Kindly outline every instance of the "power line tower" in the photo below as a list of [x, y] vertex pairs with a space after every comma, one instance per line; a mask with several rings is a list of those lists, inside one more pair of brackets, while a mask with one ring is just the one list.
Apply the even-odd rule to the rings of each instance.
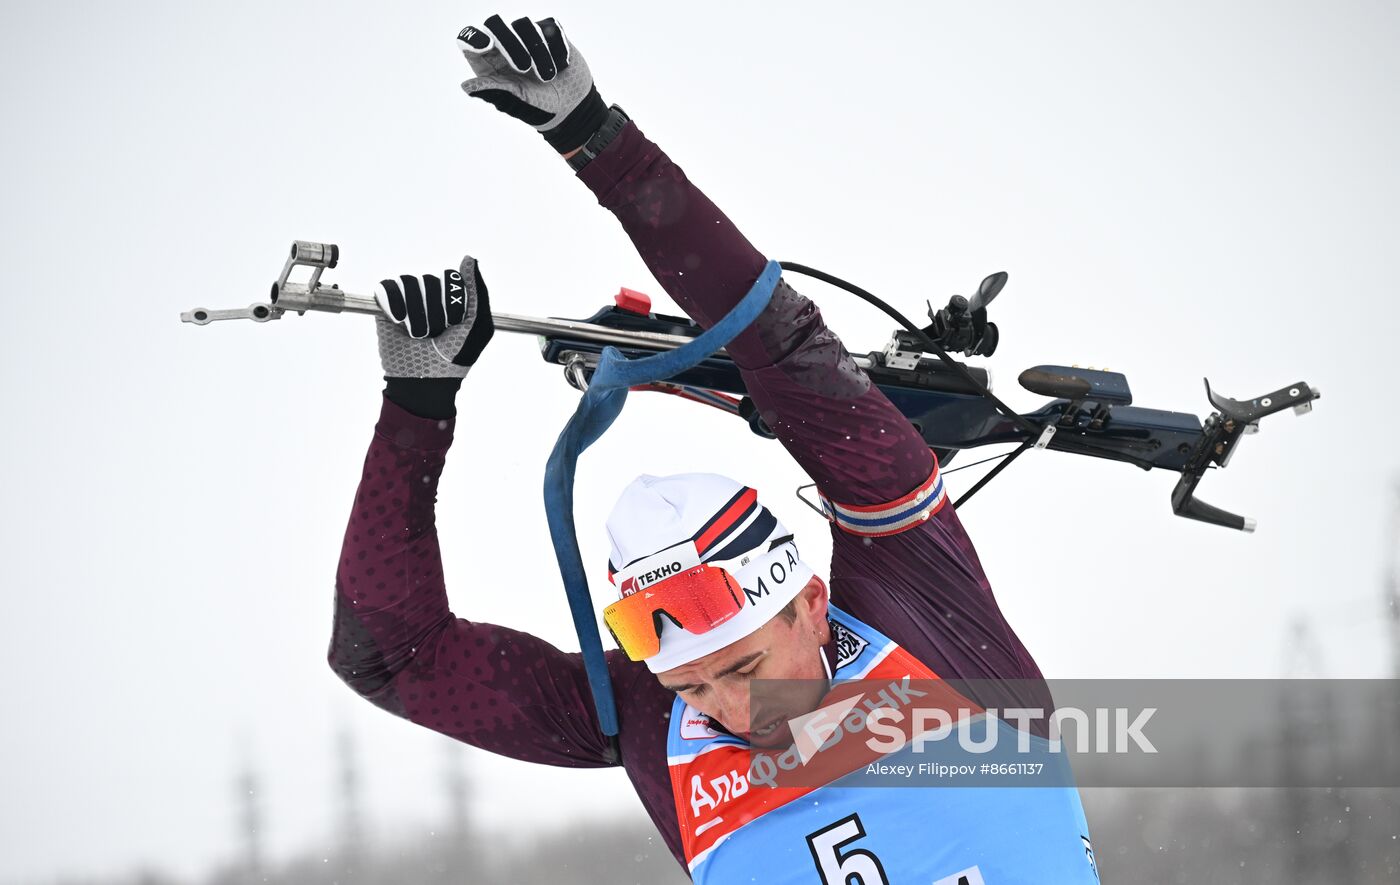
[[466, 772], [464, 748], [458, 743], [444, 743], [444, 758], [443, 781], [449, 815], [449, 835], [454, 845], [464, 846], [470, 836], [471, 826], [469, 807], [469, 779]]
[[1385, 545], [1388, 560], [1384, 580], [1384, 603], [1389, 632], [1391, 661], [1391, 676], [1400, 680], [1400, 477], [1396, 477], [1391, 484], [1392, 496], [1390, 510], [1390, 523]]
[[263, 830], [264, 825], [259, 792], [260, 785], [259, 780], [251, 764], [245, 761], [235, 780], [235, 794], [240, 847], [239, 876], [243, 882], [263, 882], [264, 874]]
[[[1339, 744], [1332, 693], [1318, 682], [1325, 678], [1322, 652], [1305, 620], [1295, 620], [1284, 666], [1285, 677], [1297, 681], [1297, 689], [1290, 690], [1280, 712], [1279, 749], [1283, 784], [1308, 783], [1320, 772], [1337, 770]], [[1346, 800], [1338, 789], [1287, 787], [1281, 793], [1283, 820], [1282, 833], [1286, 833], [1290, 881], [1303, 885], [1327, 881], [1349, 882], [1352, 859], [1347, 846], [1349, 818]]]
[[365, 834], [362, 809], [362, 782], [353, 737], [348, 727], [342, 726], [337, 734], [335, 753], [338, 765], [336, 806], [339, 812], [338, 826], [339, 858], [344, 875], [342, 882], [362, 882], [366, 855]]
[[470, 781], [466, 769], [467, 754], [463, 745], [454, 741], [443, 741], [442, 783], [448, 816], [440, 853], [440, 870], [444, 882], [467, 881], [474, 872], [480, 873], [480, 858], [474, 858], [469, 800]]
[[[1389, 685], [1382, 683], [1378, 713], [1381, 718], [1374, 730], [1376, 738], [1375, 754], [1378, 762], [1389, 772], [1400, 771], [1400, 748], [1392, 736], [1400, 733], [1400, 685], [1400, 476], [1396, 476], [1391, 483], [1390, 517], [1384, 544], [1387, 559], [1383, 585], [1383, 607], [1389, 639], [1391, 659], [1391, 681]], [[1400, 804], [1392, 800], [1382, 804], [1383, 811], [1379, 812], [1376, 819], [1382, 835], [1387, 833], [1393, 836], [1400, 827]], [[1400, 790], [1391, 790], [1391, 795], [1398, 794]]]

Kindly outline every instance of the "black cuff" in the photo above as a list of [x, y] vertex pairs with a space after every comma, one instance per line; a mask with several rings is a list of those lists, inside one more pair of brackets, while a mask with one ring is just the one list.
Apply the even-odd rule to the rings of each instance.
[[609, 109], [593, 85], [587, 95], [559, 125], [542, 133], [547, 142], [559, 153], [566, 153], [583, 146], [607, 119]]
[[631, 119], [619, 105], [611, 105], [601, 127], [587, 140], [581, 149], [568, 158], [568, 163], [576, 173], [583, 169], [591, 160], [602, 152], [617, 136]]
[[419, 417], [444, 420], [456, 417], [455, 398], [463, 379], [459, 377], [439, 378], [408, 378], [386, 377], [385, 397], [410, 413]]

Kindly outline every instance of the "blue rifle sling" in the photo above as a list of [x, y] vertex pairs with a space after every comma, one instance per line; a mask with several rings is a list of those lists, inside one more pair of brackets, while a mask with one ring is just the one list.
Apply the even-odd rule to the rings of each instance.
[[609, 738], [618, 735], [616, 707], [588, 584], [577, 541], [573, 512], [573, 493], [577, 459], [584, 450], [599, 439], [620, 413], [630, 387], [667, 379], [695, 366], [725, 346], [756, 319], [767, 305], [783, 271], [776, 261], [770, 261], [743, 299], [713, 327], [677, 349], [642, 358], [628, 359], [614, 347], [604, 347], [587, 389], [559, 437], [546, 465], [544, 484], [544, 496], [549, 529], [582, 652], [601, 729]]

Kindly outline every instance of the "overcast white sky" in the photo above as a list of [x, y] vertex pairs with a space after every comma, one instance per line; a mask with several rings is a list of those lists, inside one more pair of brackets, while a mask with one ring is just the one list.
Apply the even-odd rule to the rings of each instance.
[[[244, 757], [265, 777], [270, 849], [280, 857], [332, 830], [332, 735], [348, 727], [361, 747], [374, 831], [428, 829], [444, 812], [437, 778], [447, 741], [358, 700], [325, 667], [336, 557], [382, 387], [369, 319], [322, 315], [198, 328], [177, 322], [191, 306], [238, 307], [263, 298], [294, 237], [339, 242], [343, 265], [329, 278], [362, 293], [384, 275], [438, 271], [468, 251], [479, 258], [499, 311], [587, 316], [622, 284], [663, 297], [615, 223], [529, 129], [462, 95], [455, 31], [496, 11], [491, 5], [254, 1], [235, 4], [9, 2], [0, 7], [4, 309], [0, 342], [6, 409], [0, 466], [5, 699], [0, 736], [0, 882], [149, 864], [196, 872], [234, 851], [233, 775]], [[503, 12], [558, 17], [589, 61], [606, 100], [620, 102], [770, 256], [813, 264], [858, 282], [912, 313], [1004, 268], [1012, 279], [995, 308], [1004, 343], [991, 363], [1002, 397], [1025, 411], [1041, 402], [1013, 380], [1037, 362], [1090, 364], [1127, 372], [1138, 405], [1206, 413], [1201, 377], [1241, 399], [1304, 379], [1325, 392], [1312, 416], [1277, 415], [1203, 491], [1205, 500], [1259, 519], [1253, 537], [1173, 518], [1167, 498], [1175, 476], [1053, 453], [1025, 456], [962, 512], [1004, 608], [1049, 676], [1273, 676], [1281, 670], [1291, 619], [1311, 618], [1328, 675], [1377, 676], [1389, 670], [1379, 599], [1400, 422], [1394, 409], [1400, 133], [1400, 6], [1382, 2], [940, 3], [564, 2]], [[467, 382], [438, 512], [457, 612], [527, 629], [574, 648], [540, 505], [541, 466], [576, 396], [524, 337], [500, 335]], [[780, 449], [717, 412], [641, 395], [580, 468], [578, 519], [585, 555], [603, 569], [602, 515], [634, 473], [710, 469], [755, 483], [819, 563], [830, 553], [823, 523], [790, 496], [802, 478]], [[503, 835], [586, 818], [643, 814], [622, 773], [539, 770], [465, 749], [472, 763], [476, 811]], [[798, 280], [855, 352], [879, 348], [893, 324], [847, 296]], [[510, 520], [475, 508], [482, 500], [513, 502]], [[685, 419], [684, 430], [650, 431], [660, 415]]]

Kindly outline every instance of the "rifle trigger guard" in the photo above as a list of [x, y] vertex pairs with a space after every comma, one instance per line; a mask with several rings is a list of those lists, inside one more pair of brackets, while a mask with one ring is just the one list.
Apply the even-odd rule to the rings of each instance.
[[818, 485], [815, 483], [810, 483], [798, 486], [795, 492], [796, 497], [809, 508], [818, 514], [824, 520], [828, 522], [833, 521], [829, 513], [818, 504], [811, 501], [803, 492], [808, 489], [814, 489]]

